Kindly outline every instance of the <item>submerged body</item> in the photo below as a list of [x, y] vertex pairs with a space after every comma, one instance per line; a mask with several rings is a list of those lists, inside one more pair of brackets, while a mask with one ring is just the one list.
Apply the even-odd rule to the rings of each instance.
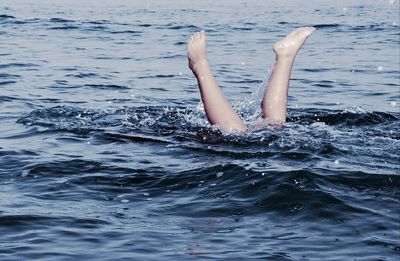
[[[204, 105], [205, 111], [210, 124], [217, 125], [222, 132], [242, 132], [246, 131], [246, 127], [241, 119], [223, 95], [215, 80], [207, 59], [206, 50], [206, 35], [204, 31], [193, 34], [188, 43], [188, 55], [189, 67], [192, 71], [197, 79], [202, 101]], [[296, 29], [281, 40], [274, 44], [273, 49], [276, 55], [276, 59], [269, 83], [265, 91], [262, 102], [262, 118], [259, 125], [264, 126], [271, 124], [281, 123], [286, 121], [288, 91], [290, 76], [295, 57], [307, 38], [311, 35], [315, 28], [311, 27], [302, 27]]]

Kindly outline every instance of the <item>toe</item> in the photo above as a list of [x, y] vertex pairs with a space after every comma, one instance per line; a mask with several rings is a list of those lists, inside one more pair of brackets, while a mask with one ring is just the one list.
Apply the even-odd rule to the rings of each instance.
[[201, 30], [203, 31], [200, 31], [199, 35], [201, 39], [204, 39], [205, 37], [205, 31]]

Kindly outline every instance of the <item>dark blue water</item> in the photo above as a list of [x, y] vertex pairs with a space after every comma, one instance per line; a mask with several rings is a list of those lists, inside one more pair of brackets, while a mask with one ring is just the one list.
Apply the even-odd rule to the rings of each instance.
[[[0, 7], [0, 260], [178, 260], [182, 259], [345, 260], [398, 260], [400, 252], [400, 158], [399, 2], [391, 0], [371, 1], [288, 1], [249, 2], [243, 1], [23, 1], [2, 0]], [[239, 135], [222, 135], [208, 124], [200, 103], [196, 82], [187, 67], [186, 42], [191, 33], [204, 28], [208, 34], [208, 55], [216, 77], [226, 96], [250, 126], [260, 114], [260, 99], [274, 61], [272, 44], [295, 28], [304, 25], [315, 25], [317, 29], [300, 52], [293, 70], [290, 90], [288, 122], [282, 126]]]

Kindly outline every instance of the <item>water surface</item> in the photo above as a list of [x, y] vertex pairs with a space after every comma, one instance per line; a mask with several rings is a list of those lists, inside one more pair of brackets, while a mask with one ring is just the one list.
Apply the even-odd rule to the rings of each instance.
[[[399, 19], [399, 1], [305, 1], [272, 1], [256, 3], [252, 1], [203, 1], [196, 3], [181, 1], [73, 1], [63, 2], [2, 0], [0, 11], [0, 260], [164, 260], [197, 259], [340, 260], [397, 260], [400, 249], [400, 204]], [[186, 40], [194, 32], [203, 28], [208, 34], [208, 55], [216, 77], [224, 93], [247, 123], [251, 124], [260, 114], [260, 99], [274, 61], [272, 44], [295, 28], [313, 24], [317, 29], [300, 52], [293, 69], [290, 91], [288, 122], [282, 126], [239, 135], [222, 135], [208, 124], [200, 103], [196, 82], [186, 64]]]

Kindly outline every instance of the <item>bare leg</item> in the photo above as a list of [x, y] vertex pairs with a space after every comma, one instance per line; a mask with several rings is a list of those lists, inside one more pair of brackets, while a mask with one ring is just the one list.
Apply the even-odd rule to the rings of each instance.
[[188, 43], [188, 57], [189, 67], [192, 71], [197, 79], [200, 91], [202, 102], [203, 102], [206, 114], [209, 121], [212, 125], [218, 125], [221, 131], [225, 132], [236, 131], [242, 132], [246, 130], [246, 128], [237, 113], [233, 109], [224, 97], [213, 76], [211, 69], [210, 69], [206, 55], [206, 36], [204, 31], [193, 34]]
[[287, 99], [290, 76], [293, 64], [297, 53], [304, 43], [307, 38], [316, 29], [312, 27], [301, 27], [292, 32], [283, 39], [279, 41], [275, 44], [273, 49], [276, 54], [276, 61], [270, 79], [268, 86], [265, 91], [262, 103], [263, 118], [265, 123], [280, 123], [286, 121], [287, 107]]

